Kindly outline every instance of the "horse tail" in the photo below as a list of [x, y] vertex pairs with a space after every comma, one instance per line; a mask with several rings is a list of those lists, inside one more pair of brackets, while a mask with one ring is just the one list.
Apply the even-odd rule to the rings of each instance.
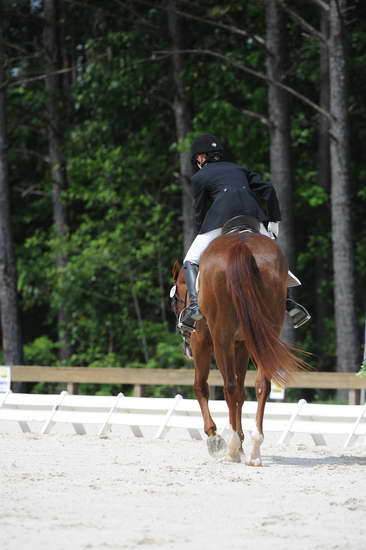
[[[242, 332], [245, 344], [250, 357], [257, 367], [261, 369], [267, 379], [272, 379], [282, 386], [289, 382], [292, 373], [297, 370], [308, 367], [306, 362], [296, 356], [291, 350], [289, 346], [280, 339], [278, 326], [274, 319], [278, 318], [278, 311], [272, 311], [270, 306], [271, 300], [265, 287], [254, 256], [244, 240], [238, 240], [233, 243], [230, 254], [226, 275], [228, 291], [231, 297]], [[272, 295], [278, 292], [283, 292], [283, 288], [274, 281], [271, 291]]]

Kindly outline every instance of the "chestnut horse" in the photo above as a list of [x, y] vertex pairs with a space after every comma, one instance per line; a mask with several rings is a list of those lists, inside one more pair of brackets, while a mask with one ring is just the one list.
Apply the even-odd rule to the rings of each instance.
[[[252, 448], [246, 461], [248, 465], [261, 466], [260, 447], [263, 441], [263, 418], [266, 401], [270, 392], [272, 379], [283, 386], [289, 381], [292, 372], [305, 366], [305, 362], [295, 356], [281, 340], [280, 335], [285, 313], [288, 265], [278, 245], [268, 237], [252, 232], [243, 232], [220, 236], [212, 241], [201, 257], [199, 277], [199, 306], [205, 318], [196, 323], [196, 329], [191, 336], [191, 347], [195, 368], [194, 388], [202, 413], [209, 452], [213, 455], [218, 455], [225, 451], [226, 443], [218, 433], [208, 407], [208, 378], [212, 355], [215, 356], [217, 366], [223, 376], [225, 397], [229, 411], [229, 419], [233, 434], [227, 449], [226, 459], [240, 463], [244, 436], [242, 425], [242, 408], [245, 396], [244, 383], [249, 357], [258, 369], [255, 386], [258, 405], [256, 417], [256, 427], [252, 434]], [[174, 304], [177, 316], [186, 304], [187, 295], [183, 271], [177, 262], [173, 268], [173, 276], [176, 287]]]

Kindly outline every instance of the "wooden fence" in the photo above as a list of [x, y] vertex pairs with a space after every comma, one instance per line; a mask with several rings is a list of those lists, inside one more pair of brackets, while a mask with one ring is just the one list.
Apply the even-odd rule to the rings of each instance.
[[[99, 368], [77, 367], [16, 366], [12, 366], [12, 382], [47, 382], [66, 383], [69, 393], [78, 393], [78, 383], [134, 385], [134, 396], [143, 396], [143, 386], [152, 385], [192, 386], [194, 378], [194, 369], [155, 369], [133, 368], [115, 368], [103, 367]], [[314, 372], [299, 372], [294, 375], [292, 382], [288, 384], [287, 388], [338, 389], [349, 390], [349, 404], [356, 404], [360, 402], [360, 390], [364, 395], [366, 388], [366, 376], [358, 376], [352, 373]], [[214, 387], [223, 387], [223, 380], [218, 370], [214, 369], [210, 372], [209, 380], [212, 399], [214, 396]], [[246, 387], [254, 387], [256, 371], [248, 371], [245, 382]]]

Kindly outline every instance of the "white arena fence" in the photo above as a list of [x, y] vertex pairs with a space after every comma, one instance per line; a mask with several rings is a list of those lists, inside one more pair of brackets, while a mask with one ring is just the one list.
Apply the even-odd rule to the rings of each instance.
[[[142, 427], [156, 428], [154, 438], [163, 439], [171, 428], [187, 430], [192, 439], [203, 439], [203, 421], [197, 400], [185, 399], [179, 394], [172, 398], [156, 398], [128, 397], [121, 393], [116, 396], [94, 396], [72, 395], [65, 391], [59, 394], [24, 394], [8, 392], [0, 395], [0, 421], [16, 421], [23, 432], [31, 432], [29, 422], [41, 423], [40, 434], [48, 434], [57, 423], [70, 424], [78, 435], [86, 434], [86, 425], [98, 425], [98, 436], [102, 437], [107, 435], [112, 426], [128, 426], [136, 437], [144, 437]], [[344, 449], [357, 442], [366, 445], [366, 405], [337, 405], [311, 404], [302, 399], [296, 403], [281, 403], [267, 402], [264, 419], [264, 432], [279, 432], [278, 444], [287, 444], [295, 434], [308, 434], [316, 445], [326, 445], [326, 435], [344, 436]], [[225, 401], [210, 401], [210, 410], [220, 434], [229, 428], [228, 419], [228, 409]], [[243, 410], [243, 424], [246, 431], [254, 428], [257, 403], [253, 401], [246, 401]]]

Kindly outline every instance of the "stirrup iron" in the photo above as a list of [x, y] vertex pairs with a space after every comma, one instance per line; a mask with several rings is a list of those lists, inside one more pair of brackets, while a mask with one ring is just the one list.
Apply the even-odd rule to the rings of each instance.
[[299, 304], [290, 298], [288, 298], [287, 301], [288, 308], [287, 311], [293, 323], [294, 328], [296, 329], [300, 327], [310, 320], [311, 316], [304, 306]]
[[184, 332], [186, 332], [191, 333], [195, 331], [196, 323], [197, 322], [192, 319], [191, 318], [192, 324], [187, 324], [182, 322], [182, 317], [185, 312], [187, 308], [184, 308], [180, 313], [178, 319], [177, 327], [183, 336]]

